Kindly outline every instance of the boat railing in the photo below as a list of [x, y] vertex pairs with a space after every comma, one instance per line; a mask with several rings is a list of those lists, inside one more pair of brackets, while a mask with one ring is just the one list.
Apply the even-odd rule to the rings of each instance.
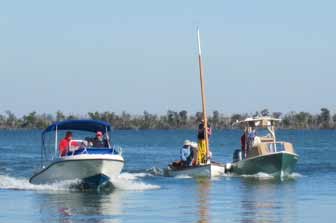
[[[93, 151], [100, 152], [105, 151], [110, 154], [117, 154], [121, 155], [122, 153], [122, 148], [119, 146], [113, 145], [112, 147], [106, 148], [96, 148], [91, 146], [87, 140], [72, 140], [68, 143], [70, 144], [69, 149], [69, 153], [68, 151], [67, 156], [71, 156], [81, 154], [85, 154], [96, 153]], [[76, 144], [75, 146], [71, 144], [73, 144], [74, 141]]]
[[291, 151], [293, 150], [292, 146], [293, 145], [287, 142], [277, 141], [279, 142], [273, 142], [265, 143], [267, 146], [268, 152], [276, 152], [287, 151]]
[[252, 157], [256, 156], [265, 155], [271, 153], [284, 151], [294, 153], [294, 149], [292, 144], [288, 142], [281, 142], [277, 141], [279, 142], [262, 142], [254, 146], [253, 149], [249, 149], [247, 153], [247, 157]]

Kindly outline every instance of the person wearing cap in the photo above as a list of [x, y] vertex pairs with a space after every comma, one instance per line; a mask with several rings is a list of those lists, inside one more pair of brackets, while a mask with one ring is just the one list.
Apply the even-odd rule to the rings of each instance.
[[[69, 132], [66, 132], [65, 137], [60, 141], [59, 148], [60, 156], [64, 156], [68, 153], [69, 149], [70, 146], [79, 147], [78, 143], [76, 142], [72, 142], [71, 141], [73, 136], [72, 132], [71, 131], [67, 131]], [[71, 146], [70, 143], [70, 141], [71, 142]]]
[[107, 148], [108, 146], [107, 140], [104, 140], [103, 137], [103, 133], [101, 131], [97, 131], [96, 133], [96, 137], [94, 138], [93, 139], [91, 143], [92, 143], [92, 147], [101, 148]]
[[192, 165], [193, 155], [193, 149], [191, 148], [192, 142], [188, 140], [185, 140], [185, 141], [182, 148], [181, 149], [181, 162], [183, 166], [190, 166]]

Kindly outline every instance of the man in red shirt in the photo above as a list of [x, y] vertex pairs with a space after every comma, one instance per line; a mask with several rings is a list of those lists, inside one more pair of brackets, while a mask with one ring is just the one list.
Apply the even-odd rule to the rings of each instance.
[[[59, 146], [60, 156], [65, 156], [69, 150], [70, 142], [72, 139], [72, 132], [68, 131], [65, 136], [60, 142]], [[72, 141], [71, 146], [78, 146], [78, 143], [77, 142], [73, 142]]]

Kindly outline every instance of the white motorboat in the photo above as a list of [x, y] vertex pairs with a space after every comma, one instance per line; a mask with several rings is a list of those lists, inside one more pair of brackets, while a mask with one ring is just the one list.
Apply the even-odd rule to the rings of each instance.
[[[121, 149], [110, 146], [109, 134], [111, 130], [111, 126], [105, 122], [93, 120], [69, 120], [65, 121], [59, 122], [53, 124], [43, 131], [42, 136], [41, 163], [41, 169], [29, 179], [32, 184], [45, 184], [58, 182], [68, 180], [79, 180], [81, 181], [90, 187], [97, 187], [109, 182], [113, 184], [113, 179], [119, 176], [124, 164], [124, 160], [121, 153]], [[61, 157], [58, 147], [59, 142], [58, 137], [59, 132], [63, 131], [67, 131], [71, 130], [80, 131], [79, 135], [87, 136], [88, 133], [91, 134], [99, 131], [103, 133], [105, 137], [106, 147], [101, 148], [93, 147], [90, 143], [90, 138], [72, 140], [69, 144], [69, 151]], [[54, 139], [54, 144], [48, 143], [48, 139]], [[72, 146], [73, 142], [75, 142], [77, 146]]]

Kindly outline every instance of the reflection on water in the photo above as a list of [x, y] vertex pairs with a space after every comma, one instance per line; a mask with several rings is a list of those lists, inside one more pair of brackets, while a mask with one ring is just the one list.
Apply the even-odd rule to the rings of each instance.
[[297, 215], [296, 212], [296, 204], [297, 202], [295, 194], [295, 185], [292, 185], [293, 182], [283, 182], [279, 180], [270, 180], [264, 181], [248, 179], [249, 180], [244, 179], [242, 183], [244, 183], [241, 192], [241, 198], [240, 203], [241, 207], [239, 217], [240, 215], [240, 222], [266, 222], [264, 223], [273, 222], [290, 222], [295, 221]]
[[40, 194], [39, 200], [36, 204], [40, 204], [41, 222], [49, 222], [50, 220], [63, 223], [82, 222], [92, 222], [96, 223], [101, 222], [113, 222], [117, 223], [121, 222], [119, 216], [123, 214], [122, 204], [123, 198], [123, 191], [114, 191], [111, 193], [107, 194], [74, 192], [72, 193], [60, 193]]
[[198, 201], [199, 213], [199, 217], [198, 222], [201, 223], [206, 223], [210, 222], [209, 207], [209, 192], [211, 188], [211, 180], [203, 178], [204, 179], [198, 179], [197, 181]]

